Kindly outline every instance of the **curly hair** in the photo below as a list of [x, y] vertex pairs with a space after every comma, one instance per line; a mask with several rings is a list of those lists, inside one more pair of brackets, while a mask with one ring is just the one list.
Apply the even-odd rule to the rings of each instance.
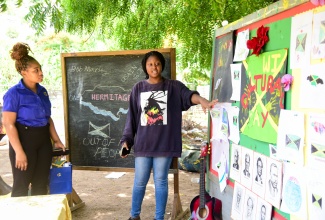
[[28, 44], [24, 43], [16, 43], [13, 47], [11, 51], [10, 50], [10, 55], [13, 60], [15, 60], [15, 64], [16, 70], [20, 73], [22, 72], [20, 71], [26, 70], [30, 62], [38, 62], [35, 58], [27, 54], [30, 52], [32, 52]]
[[160, 61], [162, 65], [162, 71], [164, 70], [165, 66], [165, 59], [164, 57], [160, 52], [156, 51], [151, 51], [147, 53], [146, 53], [142, 60], [142, 68], [146, 75], [146, 79], [150, 78], [149, 77], [149, 76], [146, 69], [146, 63], [148, 59], [150, 56], [154, 56], [158, 58]]

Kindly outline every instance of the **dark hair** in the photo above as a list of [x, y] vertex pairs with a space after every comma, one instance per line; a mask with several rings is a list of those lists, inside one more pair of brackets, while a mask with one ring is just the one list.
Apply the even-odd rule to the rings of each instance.
[[144, 71], [146, 75], [146, 79], [150, 78], [149, 77], [149, 76], [146, 69], [146, 63], [148, 59], [150, 56], [154, 56], [158, 58], [160, 61], [162, 65], [162, 71], [164, 70], [165, 66], [165, 59], [164, 57], [160, 52], [156, 51], [151, 51], [147, 53], [146, 53], [143, 58], [142, 61], [142, 65], [143, 71]]
[[16, 43], [13, 47], [11, 51], [10, 50], [10, 55], [13, 60], [15, 60], [15, 64], [16, 70], [20, 73], [22, 71], [27, 69], [29, 63], [32, 62], [38, 62], [36, 59], [29, 55], [27, 54], [30, 52], [32, 52], [28, 44], [24, 43]]
[[259, 156], [257, 160], [257, 166], [259, 161], [260, 161], [262, 165], [263, 168], [263, 162], [261, 158]]

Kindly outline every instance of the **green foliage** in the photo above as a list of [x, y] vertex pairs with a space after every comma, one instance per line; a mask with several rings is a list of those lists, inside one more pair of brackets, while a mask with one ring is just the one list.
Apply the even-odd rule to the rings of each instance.
[[[0, 59], [0, 63], [5, 64], [12, 64], [10, 65], [2, 65], [0, 71], [0, 97], [2, 97], [1, 95], [11, 87], [13, 83], [17, 83], [21, 77], [20, 76], [15, 69], [14, 64], [11, 59], [8, 52], [7, 51], [6, 56], [1, 56]], [[1, 99], [0, 101], [1, 103]]]
[[[178, 74], [187, 69], [186, 75], [184, 77], [187, 82], [201, 85], [208, 84], [211, 65], [211, 60], [214, 32], [215, 28], [220, 27], [223, 20], [226, 20], [230, 23], [239, 19], [244, 16], [275, 2], [275, 0], [161, 0], [154, 1], [150, 0], [109, 0], [33, 0], [26, 18], [31, 23], [32, 27], [40, 34], [44, 31], [48, 23], [54, 28], [56, 32], [65, 31], [82, 35], [87, 35], [91, 38], [106, 41], [108, 39], [117, 43], [116, 49], [121, 50], [148, 49], [172, 47], [176, 48]], [[0, 8], [5, 4], [6, 0], [0, 0]]]
[[[28, 43], [32, 50], [31, 56], [32, 56], [41, 64], [44, 77], [42, 84], [50, 91], [57, 90], [62, 90], [61, 53], [84, 51], [91, 51], [98, 50], [97, 46], [100, 42], [93, 40], [85, 40], [75, 36], [61, 32], [62, 33], [48, 35], [44, 37], [28, 36], [23, 42]], [[7, 38], [0, 42], [0, 63], [2, 63], [0, 70], [0, 95], [1, 95], [20, 80], [21, 76], [15, 69], [14, 62], [10, 57], [9, 52], [14, 44], [20, 41], [14, 36], [7, 34]], [[19, 26], [15, 30], [12, 26], [9, 30], [15, 33], [18, 33]], [[107, 50], [112, 49], [101, 44], [102, 49]], [[108, 46], [109, 42], [107, 42]]]
[[62, 14], [62, 12], [60, 6], [60, 0], [52, 1], [48, 0], [42, 1], [37, 0], [33, 0], [32, 4], [29, 8], [29, 12], [25, 17], [25, 19], [31, 21], [31, 26], [36, 30], [36, 34], [39, 35], [46, 29], [47, 25], [47, 18], [49, 18], [51, 27], [54, 27], [55, 30], [62, 30], [64, 25], [64, 20]]
[[[0, 0], [0, 13], [3, 12], [4, 12], [8, 10], [8, 6], [6, 2], [6, 0]], [[16, 2], [16, 6], [19, 7], [22, 5], [23, 0], [17, 0]]]
[[43, 83], [47, 88], [51, 88], [53, 90], [62, 90], [62, 80], [61, 53], [75, 52], [82, 51], [90, 51], [95, 49], [96, 41], [89, 41], [85, 42], [84, 40], [65, 33], [60, 33], [58, 34], [54, 34], [38, 39], [38, 40], [33, 51], [35, 55], [35, 58], [39, 61], [42, 66], [44, 77]]

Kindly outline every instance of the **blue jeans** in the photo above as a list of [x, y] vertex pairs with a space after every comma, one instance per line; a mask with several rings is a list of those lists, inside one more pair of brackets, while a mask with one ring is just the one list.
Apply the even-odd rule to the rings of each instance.
[[131, 217], [135, 217], [139, 216], [141, 211], [141, 207], [145, 193], [146, 187], [150, 177], [151, 169], [153, 169], [153, 175], [155, 187], [155, 195], [156, 205], [155, 220], [163, 220], [164, 218], [168, 195], [168, 172], [172, 161], [172, 157], [135, 157], [135, 170], [134, 183], [132, 195]]

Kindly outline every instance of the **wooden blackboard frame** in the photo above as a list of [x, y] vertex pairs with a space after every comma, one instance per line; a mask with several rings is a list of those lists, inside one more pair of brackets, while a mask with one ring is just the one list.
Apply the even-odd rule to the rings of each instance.
[[[169, 58], [170, 74], [169, 79], [176, 79], [176, 53], [175, 48], [165, 48], [163, 49], [152, 49], [138, 50], [116, 51], [87, 52], [61, 53], [62, 82], [63, 88], [64, 113], [65, 131], [65, 139], [66, 147], [73, 153], [71, 150], [69, 130], [69, 101], [67, 79], [67, 70], [66, 65], [67, 61], [71, 58], [97, 57], [114, 56], [119, 56], [138, 55], [142, 56], [146, 53], [155, 50], [160, 52], [163, 54], [168, 54]], [[183, 213], [182, 207], [179, 194], [179, 181], [178, 162], [178, 158], [173, 158], [173, 159], [169, 173], [174, 173], [174, 197], [172, 215], [172, 219], [175, 219], [179, 214]], [[134, 168], [116, 167], [92, 166], [87, 166], [73, 165], [73, 170], [83, 170], [106, 171], [130, 172], [134, 172]], [[73, 189], [73, 193], [69, 197], [69, 203], [73, 210], [79, 207], [85, 205]], [[139, 61], [139, 67], [141, 64]], [[73, 159], [71, 162], [73, 163]]]

